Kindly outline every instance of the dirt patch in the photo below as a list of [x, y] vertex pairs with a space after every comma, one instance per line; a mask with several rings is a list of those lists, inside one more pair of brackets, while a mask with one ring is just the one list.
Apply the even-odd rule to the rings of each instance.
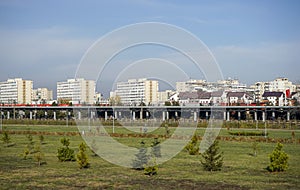
[[[245, 190], [249, 189], [249, 188], [231, 184], [223, 183], [210, 183], [198, 181], [186, 180], [178, 180], [158, 179], [148, 179], [146, 180], [130, 180], [127, 185], [131, 187], [134, 187], [134, 189], [185, 189], [195, 189], [216, 190], [223, 189], [240, 190]], [[122, 189], [122, 187], [119, 188]]]

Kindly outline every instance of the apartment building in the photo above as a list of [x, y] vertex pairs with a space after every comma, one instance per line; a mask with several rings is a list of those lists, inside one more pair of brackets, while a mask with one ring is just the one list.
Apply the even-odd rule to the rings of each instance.
[[285, 92], [286, 89], [290, 89], [291, 92], [296, 92], [296, 85], [293, 85], [291, 81], [288, 80], [288, 78], [276, 78], [275, 80], [270, 82], [270, 87], [269, 91], [281, 92]]
[[40, 100], [40, 102], [45, 101], [49, 101], [53, 100], [53, 91], [46, 88], [36, 88], [38, 89], [33, 89], [32, 100], [33, 101], [39, 102]]
[[14, 79], [8, 79], [7, 81], [1, 82], [0, 83], [0, 103], [9, 104], [31, 104], [33, 87], [33, 81], [29, 80], [24, 80], [21, 78], [16, 78]]
[[115, 96], [119, 96], [121, 99], [122, 104], [127, 105], [139, 105], [143, 101], [146, 105], [151, 104], [156, 104], [158, 101], [158, 90], [159, 88], [158, 81], [153, 80], [149, 80], [145, 78], [141, 78], [143, 79], [129, 79], [128, 81], [124, 82], [118, 82], [117, 84], [117, 88], [115, 92], [110, 94]]
[[200, 80], [190, 79], [190, 80], [183, 82], [176, 82], [176, 91], [179, 92], [185, 92], [196, 91], [202, 88], [206, 85], [206, 80]]
[[254, 86], [255, 97], [256, 101], [260, 102], [263, 100], [263, 96], [264, 92], [285, 92], [288, 88], [290, 91], [291, 92], [296, 92], [296, 85], [293, 85], [291, 81], [288, 80], [288, 78], [276, 78], [275, 80], [268, 82], [256, 82]]
[[95, 102], [95, 81], [91, 80], [86, 80], [82, 78], [77, 78], [75, 79], [68, 79], [67, 81], [57, 82], [57, 99], [60, 103], [64, 103], [71, 102], [74, 104], [94, 104]]

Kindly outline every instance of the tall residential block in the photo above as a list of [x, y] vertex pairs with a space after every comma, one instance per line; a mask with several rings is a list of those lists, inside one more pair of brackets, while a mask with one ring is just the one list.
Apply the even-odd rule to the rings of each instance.
[[29, 80], [24, 80], [21, 78], [16, 78], [14, 79], [8, 79], [7, 81], [1, 82], [0, 83], [0, 103], [9, 104], [31, 104], [33, 87], [33, 81]]
[[94, 104], [95, 100], [95, 81], [91, 80], [86, 80], [82, 78], [77, 78], [75, 79], [68, 79], [67, 81], [57, 82], [57, 100], [61, 102], [71, 101], [72, 103], [77, 104]]
[[159, 86], [158, 81], [153, 80], [149, 80], [145, 78], [141, 78], [143, 79], [131, 79], [125, 82], [118, 82], [117, 84], [117, 88], [114, 94], [120, 97], [121, 98], [121, 102], [125, 105], [138, 105], [142, 102], [146, 104], [146, 105], [151, 104], [156, 104], [158, 101], [158, 92]]

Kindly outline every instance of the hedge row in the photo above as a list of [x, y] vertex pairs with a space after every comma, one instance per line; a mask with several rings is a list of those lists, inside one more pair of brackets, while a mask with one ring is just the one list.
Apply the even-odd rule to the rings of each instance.
[[[3, 122], [3, 124], [11, 124], [28, 125], [66, 125], [67, 121], [65, 120], [38, 120], [22, 119], [10, 119], [8, 120], [2, 120]], [[73, 120], [68, 120], [68, 125], [76, 125], [76, 122]]]
[[227, 132], [231, 135], [238, 136], [268, 136], [268, 133], [264, 134], [266, 133], [263, 131], [231, 131]]

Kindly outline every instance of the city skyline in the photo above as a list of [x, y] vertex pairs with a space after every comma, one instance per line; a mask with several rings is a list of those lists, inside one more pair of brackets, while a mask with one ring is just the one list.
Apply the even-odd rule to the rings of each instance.
[[[300, 68], [299, 59], [300, 35], [299, 14], [300, 3], [296, 1], [253, 1], [249, 2], [233, 0], [224, 2], [208, 1], [191, 1], [187, 2], [173, 1], [136, 1], [131, 0], [127, 1], [92, 2], [84, 3], [76, 1], [71, 4], [67, 1], [45, 1], [41, 2], [37, 1], [24, 2], [20, 1], [0, 1], [0, 38], [1, 42], [0, 49], [0, 82], [10, 78], [21, 78], [35, 81], [34, 88], [45, 87], [53, 90], [56, 95], [56, 82], [65, 80], [74, 77], [81, 58], [91, 45], [102, 36], [120, 27], [139, 22], [158, 22], [169, 23], [183, 28], [191, 32], [206, 44], [215, 57], [225, 78], [237, 78], [243, 83], [250, 85], [258, 81], [271, 81], [278, 77], [285, 77], [297, 84], [300, 80], [298, 72]], [[109, 92], [111, 87], [107, 86], [101, 86], [97, 85], [97, 91]], [[116, 61], [127, 61], [123, 56]], [[154, 49], [152, 54], [158, 53]]]
[[[67, 81], [58, 81], [56, 89], [57, 93], [53, 95], [53, 90], [45, 88], [33, 88], [34, 81], [30, 80], [25, 80], [21, 78], [14, 79], [7, 79], [7, 81], [0, 81], [0, 102], [5, 103], [22, 104], [26, 103], [27, 104], [51, 104], [55, 102], [62, 104], [70, 102], [77, 104], [91, 104], [103, 102], [109, 102], [111, 98], [120, 100], [124, 104], [135, 104], [141, 101], [147, 104], [155, 104], [167, 101], [168, 100], [172, 101], [173, 100], [177, 101], [180, 93], [186, 94], [192, 93], [190, 97], [198, 96], [204, 92], [204, 96], [200, 95], [200, 97], [205, 97], [229, 93], [246, 94], [256, 101], [260, 102], [265, 93], [275, 94], [278, 95], [278, 93], [285, 94], [285, 97], [292, 98], [288, 96], [293, 94], [293, 98], [298, 98], [300, 91], [300, 84], [294, 84], [286, 78], [277, 78], [272, 81], [260, 81], [248, 86], [235, 79], [229, 79], [213, 81], [191, 79], [184, 81], [176, 81], [176, 85], [175, 89], [159, 89], [160, 81], [146, 78], [133, 79], [129, 79], [126, 81], [118, 81], [115, 89], [109, 92], [110, 97], [104, 97], [102, 93], [97, 92], [95, 86], [95, 81], [82, 78], [67, 79]], [[209, 100], [205, 100], [205, 104], [209, 104]]]

